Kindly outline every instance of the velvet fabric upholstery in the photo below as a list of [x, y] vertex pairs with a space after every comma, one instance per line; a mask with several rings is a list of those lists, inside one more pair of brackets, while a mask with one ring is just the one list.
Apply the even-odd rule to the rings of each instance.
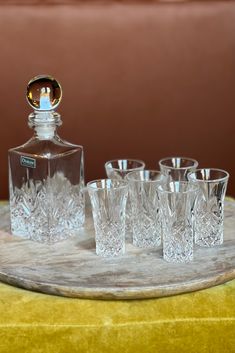
[[140, 353], [145, 352], [152, 353], [211, 353], [235, 353], [235, 280], [225, 284], [201, 291], [163, 298], [145, 300], [111, 301], [72, 299], [46, 295], [12, 287], [4, 284], [0, 284], [0, 353], [6, 353], [16, 352], [21, 353], [69, 353], [74, 352], [85, 353]]

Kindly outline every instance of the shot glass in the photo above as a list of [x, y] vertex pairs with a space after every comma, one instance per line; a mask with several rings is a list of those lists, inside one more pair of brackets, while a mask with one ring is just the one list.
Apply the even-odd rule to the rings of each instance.
[[199, 188], [194, 211], [194, 231], [195, 243], [200, 246], [210, 247], [223, 244], [223, 230], [224, 208], [224, 201], [229, 175], [226, 171], [218, 169], [209, 169], [198, 169], [194, 172], [190, 173], [188, 177], [197, 184]]
[[138, 247], [142, 248], [155, 247], [160, 245], [161, 241], [161, 225], [160, 208], [157, 187], [161, 182], [162, 176], [159, 171], [149, 170], [144, 170], [142, 171], [138, 171], [130, 172], [126, 177], [129, 187], [129, 191], [132, 213], [132, 222], [133, 244]]
[[88, 191], [91, 201], [93, 218], [95, 230], [96, 250], [96, 254], [105, 257], [115, 257], [124, 254], [125, 250], [125, 215], [126, 203], [128, 192], [128, 186], [127, 182], [120, 180], [101, 179], [99, 180], [92, 181], [87, 184]]
[[[144, 169], [145, 168], [145, 164], [143, 161], [134, 159], [114, 159], [116, 160], [111, 160], [105, 163], [105, 167], [106, 173], [108, 178], [112, 179], [119, 180], [125, 179], [126, 175], [131, 172], [134, 171], [139, 171]], [[129, 196], [127, 200], [126, 211], [126, 233], [131, 233], [132, 229], [131, 220], [131, 210], [130, 199]]]
[[170, 157], [162, 159], [159, 162], [160, 169], [163, 175], [167, 176], [169, 182], [172, 181], [187, 181], [188, 179], [188, 173], [194, 171], [198, 167], [198, 163], [195, 159], [184, 157]]
[[192, 183], [180, 181], [175, 181], [173, 182], [163, 184], [158, 187], [162, 216], [163, 244], [163, 257], [165, 261], [178, 263], [183, 262], [188, 262], [193, 260], [193, 223], [192, 219], [197, 189], [196, 185]]
[[124, 179], [126, 175], [130, 172], [139, 170], [143, 170], [145, 168], [145, 164], [143, 161], [134, 159], [114, 159], [116, 160], [111, 160], [105, 163], [105, 167], [106, 173], [108, 178], [113, 179], [120, 179], [118, 180]]

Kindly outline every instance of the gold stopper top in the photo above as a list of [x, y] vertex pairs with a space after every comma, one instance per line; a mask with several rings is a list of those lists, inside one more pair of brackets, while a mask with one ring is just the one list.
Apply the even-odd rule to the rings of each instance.
[[48, 75], [39, 75], [30, 80], [27, 87], [27, 100], [30, 106], [36, 110], [41, 111], [47, 111], [54, 110], [59, 104], [62, 98], [62, 89], [60, 84], [57, 80], [52, 77]]

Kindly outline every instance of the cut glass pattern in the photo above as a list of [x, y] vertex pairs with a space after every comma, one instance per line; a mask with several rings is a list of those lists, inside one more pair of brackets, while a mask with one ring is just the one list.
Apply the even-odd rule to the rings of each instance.
[[65, 239], [74, 234], [74, 232], [82, 226], [84, 222], [84, 195], [80, 185], [72, 185], [70, 181], [61, 173], [57, 172], [52, 178], [48, 177], [43, 181], [30, 179], [22, 185], [20, 189], [11, 185], [10, 186], [11, 225], [12, 233], [16, 235], [23, 236], [41, 242], [55, 242]]
[[197, 205], [195, 209], [194, 225], [195, 237], [195, 243], [201, 246], [210, 247], [210, 246], [221, 245], [223, 242], [223, 203], [216, 197], [212, 197], [206, 200], [202, 193], [200, 193], [197, 200]]

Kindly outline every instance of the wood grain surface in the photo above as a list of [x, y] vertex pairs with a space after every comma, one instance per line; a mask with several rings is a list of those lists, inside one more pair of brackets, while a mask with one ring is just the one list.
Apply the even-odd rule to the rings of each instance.
[[200, 248], [195, 245], [194, 261], [186, 264], [171, 264], [164, 261], [162, 257], [162, 248], [150, 249], [139, 249], [133, 246], [128, 238], [126, 244], [126, 254], [119, 258], [107, 259], [99, 257], [95, 254], [95, 242], [92, 218], [88, 210], [85, 228], [79, 232], [74, 238], [52, 245], [41, 244], [10, 235], [9, 227], [9, 212], [8, 205], [0, 206], [0, 280], [9, 284], [35, 291], [62, 296], [84, 298], [111, 299], [129, 299], [161, 297], [194, 291], [220, 284], [235, 278], [235, 201], [226, 201], [225, 208], [224, 245], [213, 248]]

